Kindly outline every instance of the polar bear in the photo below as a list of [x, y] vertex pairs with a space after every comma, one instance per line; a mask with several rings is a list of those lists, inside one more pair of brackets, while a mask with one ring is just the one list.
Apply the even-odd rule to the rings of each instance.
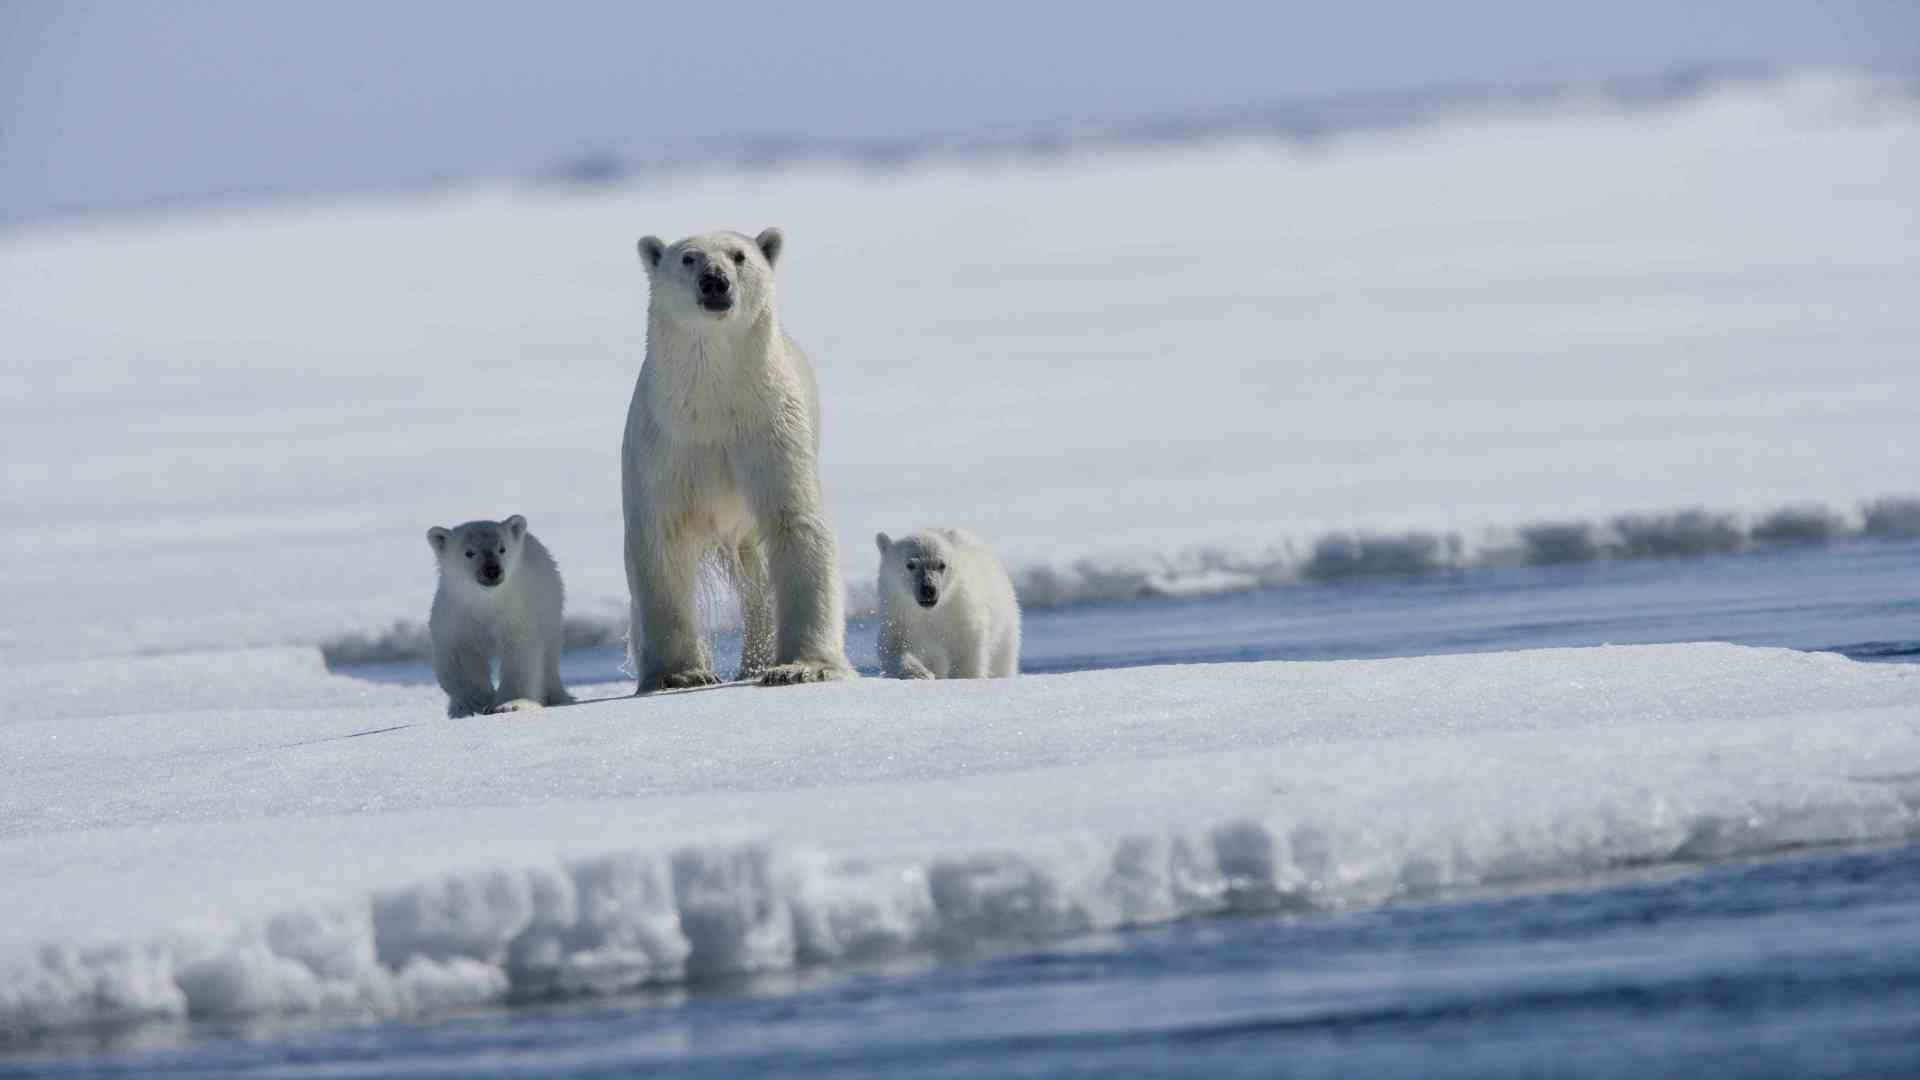
[[702, 234], [668, 245], [650, 235], [638, 242], [650, 285], [646, 354], [628, 412], [622, 466], [626, 566], [631, 600], [630, 644], [640, 693], [718, 683], [695, 605], [702, 561], [714, 556], [739, 596], [744, 619], [743, 655], [738, 676], [774, 685], [853, 677], [844, 653], [844, 601], [834, 535], [827, 525], [817, 472], [820, 414], [815, 378], [807, 358], [778, 322], [773, 272], [784, 238], [775, 228], [751, 238], [730, 231]]
[[895, 541], [882, 531], [874, 538], [881, 556], [878, 586], [881, 607], [879, 653], [884, 673], [893, 678], [965, 678], [1004, 677], [1018, 674], [1021, 637], [1021, 615], [1015, 591], [1004, 568], [986, 545], [965, 530], [934, 529], [914, 532]]
[[[429, 528], [427, 538], [438, 559], [439, 579], [429, 621], [436, 677], [449, 696], [448, 717], [457, 718], [485, 712], [507, 712], [572, 702], [562, 684], [558, 668], [562, 639], [563, 587], [555, 561], [538, 539], [528, 532], [525, 517], [515, 514], [502, 521], [473, 521], [451, 528]], [[501, 679], [496, 692], [490, 672], [497, 660]]]

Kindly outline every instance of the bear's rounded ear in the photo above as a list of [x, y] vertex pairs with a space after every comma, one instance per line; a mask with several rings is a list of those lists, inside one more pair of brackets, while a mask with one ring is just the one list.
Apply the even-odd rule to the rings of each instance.
[[878, 551], [883, 555], [885, 554], [891, 545], [891, 540], [887, 533], [883, 532], [876, 533], [875, 540]]
[[658, 267], [665, 252], [665, 244], [657, 237], [649, 235], [641, 238], [638, 243], [638, 251], [645, 267], [650, 272]]
[[427, 530], [427, 539], [431, 548], [437, 553], [443, 552], [446, 544], [451, 535], [449, 530], [443, 527], [436, 526]]
[[784, 236], [780, 229], [771, 227], [760, 232], [755, 241], [770, 267], [775, 265], [784, 244]]
[[527, 521], [525, 517], [518, 514], [510, 515], [503, 523], [516, 541], [523, 538], [527, 529]]

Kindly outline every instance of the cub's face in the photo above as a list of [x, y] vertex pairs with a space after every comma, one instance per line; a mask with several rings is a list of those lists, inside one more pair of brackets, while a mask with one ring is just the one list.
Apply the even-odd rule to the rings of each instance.
[[726, 231], [693, 236], [669, 246], [649, 235], [639, 242], [640, 255], [649, 275], [652, 303], [656, 311], [678, 322], [709, 325], [738, 320], [750, 323], [773, 301], [773, 268], [784, 241], [779, 230], [769, 228], [754, 239]]
[[946, 547], [937, 538], [919, 534], [893, 541], [883, 532], [875, 537], [882, 558], [881, 587], [906, 596], [922, 609], [933, 610], [949, 594], [954, 583], [954, 571], [949, 562]]
[[447, 580], [475, 586], [483, 590], [492, 590], [504, 584], [517, 566], [526, 534], [527, 520], [518, 514], [503, 521], [473, 521], [449, 529], [437, 526], [428, 530], [428, 541], [438, 557], [442, 576]]

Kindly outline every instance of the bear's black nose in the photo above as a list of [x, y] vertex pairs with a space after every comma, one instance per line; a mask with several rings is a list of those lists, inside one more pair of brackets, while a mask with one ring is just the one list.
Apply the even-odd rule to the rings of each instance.
[[703, 297], [715, 298], [724, 297], [730, 292], [730, 280], [722, 274], [714, 273], [703, 273], [699, 279], [699, 291]]
[[497, 564], [487, 564], [482, 567], [478, 575], [481, 582], [490, 585], [497, 584], [503, 578], [503, 568]]
[[938, 596], [937, 590], [933, 586], [926, 585], [919, 587], [917, 601], [924, 607], [931, 607], [937, 602]]

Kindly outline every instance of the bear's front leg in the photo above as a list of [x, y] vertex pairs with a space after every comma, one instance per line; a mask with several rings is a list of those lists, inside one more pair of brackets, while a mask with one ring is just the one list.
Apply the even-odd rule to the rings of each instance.
[[851, 678], [855, 674], [844, 655], [844, 599], [838, 573], [836, 545], [831, 533], [816, 513], [786, 510], [771, 516], [777, 523], [769, 538], [770, 570], [775, 601], [775, 662], [762, 676], [760, 685], [773, 686]]
[[968, 651], [969, 667], [964, 673], [956, 673], [954, 677], [975, 678], [983, 678], [990, 677], [992, 673], [992, 655], [990, 643], [983, 639], [971, 644]]
[[548, 695], [545, 644], [534, 630], [522, 627], [508, 632], [504, 637], [501, 662], [501, 677], [497, 695], [500, 702], [487, 711], [491, 713], [513, 712], [541, 708]]
[[774, 663], [761, 677], [761, 685], [769, 686], [852, 678], [855, 674], [844, 653], [844, 597], [839, 575], [835, 540], [820, 511], [821, 500], [812, 453], [799, 440], [804, 433], [796, 429], [788, 433], [791, 439], [746, 459], [740, 479], [765, 544], [775, 608]]
[[632, 605], [630, 635], [638, 676], [637, 694], [718, 684], [703, 636], [699, 632], [695, 599], [701, 552], [687, 542], [671, 543], [655, 529], [629, 521], [626, 533], [626, 559]]
[[448, 696], [447, 717], [460, 718], [486, 712], [492, 708], [496, 700], [495, 690], [492, 684], [488, 650], [483, 641], [476, 637], [449, 640], [434, 639], [434, 669], [438, 681]]

